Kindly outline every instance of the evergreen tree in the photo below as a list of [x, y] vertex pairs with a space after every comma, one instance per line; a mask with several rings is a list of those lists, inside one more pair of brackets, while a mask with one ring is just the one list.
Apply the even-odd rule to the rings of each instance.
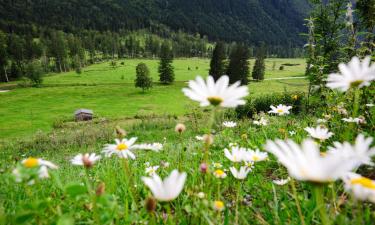
[[362, 55], [371, 55], [374, 53], [375, 47], [374, 42], [375, 44], [375, 0], [358, 0], [356, 4], [356, 8], [361, 22], [361, 25], [364, 29], [366, 33], [365, 41], [363, 43], [364, 47], [363, 45]]
[[174, 69], [172, 65], [173, 59], [173, 53], [168, 42], [164, 42], [161, 47], [160, 60], [158, 69], [160, 80], [161, 83], [166, 84], [171, 84], [174, 80]]
[[211, 60], [210, 65], [209, 75], [214, 76], [212, 77], [216, 80], [218, 80], [220, 76], [222, 76], [225, 72], [224, 64], [225, 56], [225, 47], [223, 42], [218, 42], [215, 47], [213, 52]]
[[255, 63], [253, 68], [252, 75], [253, 79], [258, 81], [263, 80], [264, 80], [265, 68], [265, 48], [263, 43], [258, 49], [257, 47], [256, 58]]
[[227, 70], [227, 75], [229, 76], [230, 82], [230, 83], [234, 83], [235, 82], [240, 81], [242, 85], [244, 85], [248, 84], [249, 80], [248, 78], [249, 74], [249, 52], [248, 47], [242, 44], [236, 44], [232, 49], [230, 56], [230, 61]]
[[137, 87], [142, 88], [143, 92], [148, 89], [152, 88], [152, 78], [150, 77], [150, 73], [148, 67], [143, 63], [139, 63], [136, 68], [136, 72], [135, 87]]
[[6, 82], [10, 81], [9, 80], [7, 72], [8, 58], [7, 49], [6, 36], [1, 30], [0, 33], [0, 74], [3, 74]]

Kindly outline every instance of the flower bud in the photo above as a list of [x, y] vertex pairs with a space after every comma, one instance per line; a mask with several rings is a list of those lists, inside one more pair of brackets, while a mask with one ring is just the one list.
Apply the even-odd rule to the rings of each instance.
[[200, 166], [200, 172], [205, 174], [206, 172], [207, 174], [208, 168], [208, 167], [206, 163], [201, 163]]
[[101, 182], [98, 186], [96, 190], [96, 195], [99, 196], [103, 195], [105, 192], [105, 183], [103, 182]]
[[146, 199], [145, 207], [146, 209], [149, 213], [153, 213], [155, 211], [156, 207], [156, 200], [152, 197], [150, 197]]
[[181, 134], [182, 133], [186, 130], [186, 128], [184, 124], [180, 123], [178, 123], [175, 128], [175, 131]]

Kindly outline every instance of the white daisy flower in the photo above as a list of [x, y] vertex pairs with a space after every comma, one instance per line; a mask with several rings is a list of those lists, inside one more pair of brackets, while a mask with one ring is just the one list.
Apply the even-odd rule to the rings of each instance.
[[233, 176], [237, 179], [238, 179], [242, 180], [246, 178], [248, 174], [251, 170], [249, 167], [243, 166], [241, 166], [239, 171], [234, 167], [230, 167], [230, 170]]
[[281, 104], [280, 104], [276, 107], [272, 105], [270, 106], [271, 110], [267, 112], [270, 113], [276, 114], [281, 116], [290, 114], [289, 110], [292, 109], [292, 106], [288, 106]]
[[356, 139], [354, 145], [351, 144], [347, 142], [342, 143], [336, 142], [333, 143], [334, 147], [329, 147], [328, 154], [341, 154], [349, 160], [353, 160], [357, 162], [356, 167], [358, 167], [362, 164], [370, 165], [371, 166], [375, 164], [372, 161], [372, 157], [375, 156], [375, 147], [370, 147], [374, 138], [370, 138], [372, 137], [366, 138], [363, 134], [359, 134]]
[[310, 139], [305, 139], [300, 146], [290, 139], [285, 141], [281, 140], [272, 141], [268, 140], [265, 147], [267, 151], [275, 155], [280, 163], [286, 167], [290, 176], [298, 180], [317, 182], [321, 183], [324, 182], [330, 182], [336, 180], [355, 168], [356, 161], [350, 160], [340, 153], [322, 155], [316, 142]]
[[317, 123], [320, 124], [327, 123], [327, 120], [325, 119], [317, 119]]
[[289, 131], [289, 135], [292, 136], [294, 136], [296, 133], [296, 131]]
[[333, 134], [334, 135], [331, 131], [330, 133], [329, 130], [327, 128], [319, 126], [315, 127], [317, 128], [310, 127], [306, 127], [304, 130], [309, 133], [310, 136], [321, 141], [323, 141], [330, 138]]
[[203, 141], [204, 139], [204, 137], [202, 136], [195, 136], [195, 139], [199, 141]]
[[224, 121], [223, 124], [224, 127], [232, 128], [237, 126], [237, 123], [232, 121]]
[[268, 123], [269, 121], [263, 117], [261, 117], [260, 120], [256, 121], [258, 120], [254, 120], [253, 123], [254, 124], [260, 126], [264, 126], [268, 125]]
[[200, 102], [200, 106], [204, 107], [210, 105], [230, 108], [234, 108], [240, 105], [244, 105], [246, 101], [242, 99], [248, 95], [248, 86], [240, 86], [240, 82], [237, 82], [229, 86], [229, 77], [225, 75], [226, 76], [222, 76], [215, 82], [212, 76], [208, 76], [206, 82], [199, 76], [194, 80], [189, 81], [189, 88], [183, 88], [182, 90], [186, 96], [195, 101]]
[[156, 171], [158, 170], [159, 166], [149, 166], [151, 167], [147, 167], [145, 170], [146, 174], [150, 176], [152, 176], [156, 175]]
[[365, 105], [370, 108], [375, 106], [375, 104], [369, 103]]
[[222, 179], [226, 177], [227, 175], [223, 170], [219, 169], [218, 169], [214, 171], [213, 174], [215, 177], [220, 178]]
[[354, 197], [355, 198], [362, 201], [369, 201], [373, 203], [375, 203], [375, 181], [361, 176], [361, 175], [354, 173], [348, 173], [342, 178], [345, 184], [345, 187], [344, 185], [346, 191], [352, 193]]
[[89, 168], [93, 166], [96, 162], [96, 161], [100, 160], [101, 156], [96, 155], [95, 153], [89, 154], [90, 153], [82, 154], [81, 153], [77, 155], [71, 160], [71, 163], [74, 165], [84, 166], [87, 168]]
[[178, 172], [178, 170], [173, 170], [169, 176], [163, 180], [157, 175], [155, 174], [154, 176], [150, 177], [143, 177], [141, 178], [145, 185], [149, 187], [155, 198], [160, 201], [171, 201], [177, 198], [178, 196], [181, 192], [184, 186], [186, 179], [187, 174], [185, 172], [181, 173]]
[[246, 167], [252, 170], [254, 167], [254, 162], [252, 161], [245, 161], [244, 164]]
[[267, 152], [263, 152], [258, 149], [254, 150], [256, 151], [252, 150], [247, 151], [246, 156], [246, 160], [249, 161], [257, 162], [262, 161], [268, 158], [268, 154]]
[[347, 65], [342, 63], [339, 66], [340, 74], [334, 73], [328, 75], [327, 82], [326, 86], [332, 89], [337, 89], [344, 92], [352, 87], [356, 87], [361, 88], [365, 86], [369, 86], [371, 82], [375, 79], [375, 64], [370, 65], [371, 60], [369, 55], [361, 62], [358, 57], [353, 57], [351, 61]]
[[163, 144], [156, 142], [157, 143], [147, 144], [141, 144], [133, 145], [133, 149], [138, 149], [149, 150], [153, 151], [158, 152], [163, 149]]
[[363, 123], [365, 122], [364, 118], [354, 118], [351, 117], [347, 118], [343, 118], [342, 121], [350, 123], [354, 123], [358, 124]]
[[286, 178], [288, 179], [283, 179], [273, 180], [272, 182], [277, 185], [282, 186], [286, 184], [290, 181], [290, 177]]
[[134, 150], [134, 143], [135, 143], [137, 139], [136, 137], [133, 137], [128, 140], [129, 139], [125, 139], [119, 140], [120, 139], [115, 139], [116, 144], [106, 144], [102, 152], [108, 157], [109, 157], [114, 154], [121, 158], [126, 158], [126, 160], [129, 156], [131, 159], [135, 159], [135, 156], [131, 150]]
[[231, 161], [234, 162], [238, 162], [247, 161], [249, 156], [246, 148], [238, 147], [239, 146], [235, 146], [231, 147], [231, 151], [230, 151], [226, 148], [224, 149], [224, 153], [227, 158]]
[[[49, 178], [48, 168], [49, 169], [57, 169], [58, 167], [53, 163], [49, 161], [39, 158], [29, 157], [29, 158], [22, 160], [21, 163], [24, 168], [29, 169], [37, 168], [38, 173], [37, 171], [39, 179]], [[16, 182], [22, 182], [22, 178], [23, 176], [18, 168], [17, 168], [12, 171], [12, 172], [15, 178]], [[34, 183], [36, 181], [32, 180], [28, 180], [30, 185]]]
[[203, 192], [199, 192], [198, 194], [197, 192], [197, 197], [201, 199], [203, 199], [205, 197], [205, 193]]

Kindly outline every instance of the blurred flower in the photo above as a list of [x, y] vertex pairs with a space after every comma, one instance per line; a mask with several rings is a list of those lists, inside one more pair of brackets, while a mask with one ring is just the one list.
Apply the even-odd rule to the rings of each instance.
[[217, 200], [219, 201], [214, 201], [213, 206], [214, 209], [218, 211], [223, 211], [225, 208], [224, 202], [222, 201], [221, 201]]
[[208, 167], [206, 163], [201, 163], [200, 166], [200, 172], [203, 173], [207, 173], [208, 169]]
[[370, 103], [365, 105], [370, 108], [374, 106], [375, 106], [375, 104]]
[[356, 139], [354, 145], [349, 144], [351, 143], [346, 142], [342, 143], [336, 142], [333, 143], [334, 147], [329, 147], [328, 154], [335, 154], [339, 153], [341, 154], [349, 160], [353, 160], [357, 162], [356, 167], [358, 167], [362, 164], [370, 165], [371, 166], [375, 164], [372, 161], [372, 157], [375, 156], [375, 147], [370, 147], [373, 140], [371, 137], [367, 138], [362, 134], [359, 134]]
[[202, 136], [195, 136], [195, 139], [199, 141], [203, 141], [204, 139], [204, 137]]
[[237, 107], [239, 105], [244, 105], [246, 101], [242, 99], [248, 95], [248, 86], [240, 86], [240, 82], [237, 82], [229, 86], [229, 77], [225, 75], [222, 76], [215, 82], [212, 76], [208, 76], [206, 82], [199, 76], [194, 80], [189, 81], [189, 88], [183, 88], [182, 90], [186, 96], [195, 101], [200, 102], [200, 106], [204, 107], [209, 105], [233, 108]]
[[289, 135], [292, 136], [294, 136], [296, 133], [296, 131], [292, 131], [294, 130], [290, 131], [289, 130]]
[[99, 196], [103, 195], [105, 192], [105, 183], [103, 182], [101, 182], [98, 186], [96, 190], [96, 195]]
[[236, 179], [240, 179], [242, 180], [246, 178], [248, 174], [251, 170], [249, 167], [243, 166], [241, 166], [239, 171], [234, 167], [230, 167], [230, 170], [232, 174]]
[[260, 120], [256, 121], [258, 120], [254, 120], [253, 123], [254, 124], [260, 126], [264, 126], [268, 125], [268, 123], [269, 121], [263, 117], [261, 117]]
[[147, 167], [145, 170], [146, 174], [150, 176], [156, 175], [156, 172], [159, 167], [160, 166], [150, 166], [151, 167]]
[[118, 138], [120, 139], [124, 138], [127, 134], [125, 130], [118, 126], [116, 126], [115, 129], [116, 133]]
[[326, 86], [332, 89], [337, 89], [343, 92], [347, 91], [350, 88], [361, 88], [365, 86], [369, 86], [371, 82], [375, 79], [375, 64], [370, 65], [371, 59], [369, 55], [361, 62], [358, 57], [353, 57], [351, 61], [347, 65], [343, 63], [339, 64], [339, 69], [341, 74], [333, 73], [328, 75], [327, 82]]
[[150, 213], [154, 212], [156, 209], [156, 200], [154, 198], [150, 197], [146, 199], [145, 206], [146, 210]]
[[350, 123], [362, 124], [365, 123], [365, 119], [362, 117], [354, 118], [350, 117], [348, 118], [343, 118], [342, 121]]
[[168, 168], [170, 165], [170, 163], [165, 161], [161, 161], [161, 163], [160, 163], [163, 168]]
[[199, 192], [198, 194], [197, 192], [197, 197], [201, 199], [203, 199], [205, 197], [205, 193], [201, 192]]
[[364, 201], [369, 201], [373, 203], [375, 203], [375, 181], [372, 180], [361, 176], [361, 175], [354, 173], [347, 173], [343, 178], [343, 180], [345, 184], [345, 190], [353, 194], [354, 198]]
[[224, 127], [232, 128], [237, 126], [237, 123], [232, 121], [224, 121], [223, 124]]
[[116, 144], [106, 144], [102, 152], [107, 156], [105, 157], [109, 157], [113, 154], [117, 154], [116, 155], [121, 158], [126, 158], [130, 157], [131, 159], [135, 159], [135, 156], [131, 150], [135, 149], [134, 147], [134, 143], [135, 143], [137, 139], [136, 137], [133, 137], [128, 140], [129, 139], [125, 139], [119, 140], [121, 139], [115, 139]]
[[204, 143], [208, 145], [212, 145], [214, 141], [213, 135], [211, 134], [207, 134], [203, 135], [203, 141], [206, 142]]
[[74, 157], [71, 161], [72, 164], [75, 165], [83, 166], [87, 168], [91, 168], [96, 162], [96, 161], [100, 160], [101, 156], [99, 156], [94, 153], [91, 154], [87, 153], [85, 154], [79, 154]]
[[144, 182], [146, 186], [148, 186], [156, 199], [160, 201], [171, 201], [178, 197], [184, 186], [186, 179], [186, 173], [179, 173], [178, 170], [173, 170], [169, 176], [162, 181], [161, 178], [157, 175], [155, 175], [151, 177], [142, 177], [142, 181]]
[[297, 100], [298, 99], [298, 95], [293, 95], [290, 97], [294, 100]]
[[215, 170], [213, 174], [214, 174], [215, 177], [220, 178], [225, 178], [227, 176], [225, 172], [223, 170], [219, 169], [218, 169], [216, 170]]
[[290, 139], [285, 141], [280, 140], [272, 141], [268, 140], [266, 146], [265, 145], [266, 150], [275, 155], [280, 163], [284, 165], [288, 170], [290, 176], [298, 180], [302, 180], [316, 182], [331, 182], [341, 177], [348, 172], [354, 169], [358, 162], [356, 160], [348, 159], [340, 152], [323, 156], [320, 153], [318, 145], [312, 139], [305, 139], [300, 146]]
[[147, 144], [138, 144], [133, 146], [134, 149], [138, 149], [149, 150], [153, 151], [158, 152], [163, 149], [163, 144], [156, 142], [157, 143]]
[[273, 180], [272, 182], [277, 185], [281, 186], [286, 184], [290, 181], [290, 177], [289, 177], [286, 179]]
[[37, 177], [41, 179], [48, 178], [49, 178], [48, 168], [49, 169], [57, 169], [58, 167], [53, 163], [49, 161], [38, 158], [30, 157], [21, 161], [21, 166], [17, 166], [12, 172], [13, 176], [15, 177], [15, 181], [18, 182], [27, 181], [30, 185], [34, 183], [34, 178]]
[[270, 113], [277, 114], [281, 116], [285, 115], [290, 114], [289, 110], [292, 109], [292, 106], [288, 106], [280, 104], [276, 107], [272, 105], [270, 106], [271, 110], [267, 112]]
[[186, 126], [184, 124], [180, 123], [178, 123], [175, 128], [175, 130], [177, 133], [181, 133], [185, 131], [186, 130]]
[[216, 162], [212, 163], [213, 167], [216, 168], [222, 168], [223, 167], [222, 164], [218, 163], [214, 163]]
[[317, 123], [320, 124], [327, 123], [327, 120], [325, 119], [317, 119]]
[[246, 161], [248, 159], [247, 155], [248, 157], [247, 149], [245, 148], [234, 146], [232, 147], [231, 148], [231, 152], [226, 148], [224, 149], [224, 153], [225, 155], [230, 161], [235, 162], [239, 162]]
[[252, 161], [246, 161], [245, 160], [244, 165], [250, 169], [253, 169], [254, 167], [254, 162]]
[[323, 141], [330, 138], [333, 134], [334, 135], [332, 132], [328, 132], [330, 131], [326, 128], [325, 127], [317, 126], [316, 128], [308, 127], [307, 126], [304, 130], [309, 133], [310, 136], [321, 141]]

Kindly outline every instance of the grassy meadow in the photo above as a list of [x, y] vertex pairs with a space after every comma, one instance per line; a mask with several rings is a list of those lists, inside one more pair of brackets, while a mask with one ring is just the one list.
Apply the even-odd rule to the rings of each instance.
[[[16, 139], [29, 136], [40, 130], [47, 132], [52, 130], [54, 124], [58, 125], [63, 121], [71, 121], [75, 110], [79, 108], [88, 108], [93, 110], [97, 118], [105, 118], [111, 120], [131, 118], [137, 115], [174, 115], [179, 116], [190, 112], [189, 107], [190, 103], [183, 95], [181, 89], [186, 86], [188, 80], [194, 79], [196, 75], [207, 76], [209, 68], [209, 59], [191, 58], [193, 59], [175, 59], [173, 65], [175, 69], [175, 84], [167, 86], [158, 84], [158, 76], [157, 69], [159, 60], [145, 59], [128, 59], [117, 62], [117, 67], [113, 68], [108, 62], [92, 65], [83, 69], [83, 73], [78, 75], [75, 71], [58, 74], [50, 74], [45, 77], [43, 87], [39, 88], [16, 88], [4, 93], [0, 93], [0, 140], [11, 139]], [[274, 78], [299, 77], [304, 75], [305, 59], [266, 59], [266, 79]], [[260, 95], [268, 93], [288, 91], [305, 91], [308, 83], [303, 79], [287, 79], [285, 80], [266, 80], [262, 82], [249, 83], [250, 95]], [[149, 69], [154, 82], [154, 88], [145, 93], [134, 87], [135, 67], [140, 62], [146, 63]], [[284, 66], [284, 70], [279, 70], [280, 65], [285, 63], [300, 64], [293, 66]], [[6, 89], [9, 87], [0, 84], [0, 89]], [[252, 66], [255, 60], [250, 60]], [[18, 82], [13, 82], [14, 86]], [[119, 64], [123, 61], [124, 65]]]

